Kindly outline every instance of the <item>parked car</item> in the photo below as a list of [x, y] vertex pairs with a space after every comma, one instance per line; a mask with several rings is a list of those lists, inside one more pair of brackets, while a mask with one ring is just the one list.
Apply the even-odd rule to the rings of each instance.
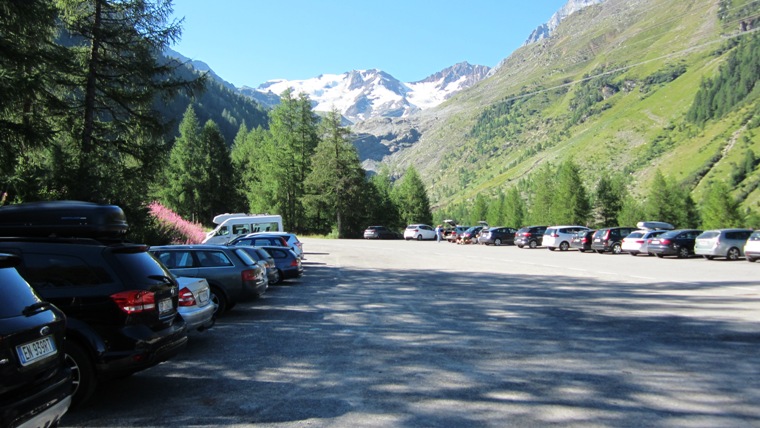
[[[296, 234], [288, 232], [258, 232], [256, 233], [252, 233], [242, 238], [231, 241], [230, 245], [249, 245], [244, 243], [247, 238], [274, 237], [282, 237], [285, 241], [285, 246], [289, 247], [300, 259], [304, 259], [303, 244], [298, 238]], [[253, 246], [260, 246], [261, 242], [254, 241], [257, 245]], [[271, 245], [277, 245], [276, 243]]]
[[570, 247], [570, 243], [574, 234], [584, 231], [589, 230], [587, 227], [575, 225], [569, 226], [555, 226], [549, 227], [544, 231], [542, 245], [552, 251], [558, 248], [562, 251], [567, 251]]
[[255, 260], [259, 265], [265, 268], [266, 275], [268, 280], [268, 284], [275, 284], [280, 283], [282, 279], [277, 268], [276, 267], [274, 259], [268, 252], [260, 247], [242, 246], [236, 246], [247, 252], [251, 258]]
[[536, 248], [542, 245], [543, 239], [543, 235], [548, 226], [528, 226], [520, 229], [516, 232], [514, 242], [520, 249], [526, 246], [530, 248]]
[[593, 236], [596, 231], [597, 230], [590, 229], [578, 232], [575, 234], [573, 236], [570, 243], [571, 248], [577, 249], [581, 252], [591, 251], [591, 244], [593, 240]]
[[461, 235], [470, 227], [467, 226], [457, 226], [454, 228], [444, 232], [444, 239], [452, 243], [456, 243]]
[[[0, 239], [0, 251], [19, 255], [23, 259], [19, 271], [40, 297], [61, 309], [67, 317], [66, 340], [63, 347], [67, 363], [72, 370], [74, 388], [71, 406], [81, 405], [92, 395], [98, 383], [113, 378], [127, 376], [170, 359], [179, 353], [187, 343], [186, 323], [178, 315], [178, 285], [172, 274], [149, 253], [146, 245], [123, 242], [126, 220], [122, 210], [117, 206], [64, 201], [11, 205], [0, 208], [0, 222], [9, 228], [1, 231], [6, 236]], [[7, 237], [10, 229], [15, 236]]]
[[706, 259], [711, 260], [716, 257], [724, 257], [729, 260], [737, 260], [744, 255], [744, 247], [753, 231], [749, 229], [721, 229], [705, 231], [696, 238], [694, 249], [695, 254], [703, 256]]
[[622, 251], [622, 240], [631, 233], [637, 229], [633, 227], [610, 227], [598, 229], [595, 233], [590, 248], [600, 254], [607, 252], [610, 252], [614, 254], [620, 254]]
[[509, 227], [493, 227], [481, 232], [478, 242], [484, 245], [493, 245], [497, 246], [506, 245], [514, 245], [514, 239], [517, 229]]
[[458, 238], [457, 243], [462, 244], [477, 243], [477, 239], [478, 235], [485, 226], [472, 226], [464, 231]]
[[632, 232], [624, 238], [621, 244], [621, 250], [633, 256], [636, 256], [642, 254], [650, 256], [652, 255], [648, 250], [648, 240], [652, 238], [660, 235], [666, 232], [668, 230], [637, 230]]
[[424, 224], [412, 224], [407, 226], [405, 230], [403, 235], [405, 240], [410, 240], [414, 239], [418, 240], [436, 240], [436, 235], [435, 230], [431, 226]]
[[72, 382], [71, 371], [65, 361], [64, 345], [66, 318], [62, 311], [53, 305], [42, 300], [16, 270], [22, 261], [19, 257], [11, 254], [0, 254], [0, 292], [3, 297], [0, 306], [0, 426], [16, 427], [20, 426], [39, 427], [55, 426], [68, 409], [72, 399]]
[[400, 234], [387, 228], [383, 226], [369, 226], [364, 232], [364, 239], [397, 239], [401, 238]]
[[254, 235], [250, 234], [248, 235], [236, 238], [227, 244], [229, 246], [253, 246], [257, 247], [266, 246], [280, 246], [289, 248], [290, 246], [285, 238], [286, 237], [267, 234], [261, 235]]
[[659, 258], [674, 255], [680, 258], [687, 258], [694, 254], [694, 249], [696, 238], [703, 231], [694, 229], [678, 229], [676, 230], [668, 231], [654, 238], [650, 238], [648, 242], [648, 251]]
[[748, 239], [745, 245], [743, 250], [745, 257], [748, 262], [754, 262], [760, 258], [760, 230], [753, 232]]
[[282, 282], [283, 280], [297, 278], [303, 276], [303, 267], [300, 259], [290, 249], [272, 246], [268, 247], [266, 246], [261, 248], [271, 255], [274, 260]]
[[200, 278], [204, 278], [208, 281], [211, 292], [211, 299], [217, 305], [216, 316], [220, 315], [231, 309], [242, 299], [260, 297], [266, 290], [268, 285], [263, 268], [256, 263], [245, 251], [234, 246], [200, 244], [202, 245], [177, 245], [155, 246], [150, 248], [150, 252], [164, 264], [174, 275]]
[[212, 302], [209, 284], [205, 278], [179, 277], [175, 277], [179, 285], [178, 311], [179, 315], [185, 322], [189, 331], [204, 331], [212, 327], [215, 323], [216, 305]]

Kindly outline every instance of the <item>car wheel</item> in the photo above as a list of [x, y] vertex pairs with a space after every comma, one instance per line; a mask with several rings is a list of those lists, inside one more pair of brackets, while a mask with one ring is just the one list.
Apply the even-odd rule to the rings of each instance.
[[752, 263], [756, 261], [756, 259], [752, 257], [747, 256], [746, 259], [747, 261]]
[[615, 243], [612, 247], [611, 251], [613, 255], [614, 254], [621, 254], [622, 251], [621, 246], [619, 243]]
[[636, 252], [631, 252], [629, 253], [631, 256], [635, 256], [634, 257], [638, 255], [638, 253]]
[[275, 269], [274, 280], [270, 283], [275, 284], [279, 284], [282, 280], [280, 272], [278, 269]]
[[729, 260], [735, 261], [738, 260], [740, 256], [740, 252], [738, 248], [734, 247], [733, 247], [728, 250], [726, 258]]
[[559, 247], [560, 251], [567, 251], [569, 248], [569, 243], [565, 241], [561, 242]]
[[497, 246], [501, 246], [502, 243], [501, 239], [498, 238], [494, 240], [494, 245]]
[[663, 254], [655, 253], [657, 254], [655, 254], [657, 258], [663, 258]]
[[685, 247], [680, 247], [678, 250], [678, 258], [688, 258], [690, 254], [689, 249]]
[[580, 247], [579, 252], [584, 253], [586, 252], [586, 250], [582, 248], [581, 249]]
[[555, 247], [547, 247], [550, 251], [554, 251], [555, 249]]
[[213, 315], [217, 317], [225, 312], [229, 309], [227, 299], [224, 294], [218, 287], [212, 286], [210, 289], [211, 295], [210, 297], [212, 302], [216, 305], [216, 309]]
[[524, 248], [524, 245], [518, 244], [517, 247], [520, 248]]
[[709, 255], [703, 255], [703, 258], [707, 260], [713, 260], [714, 257]]
[[538, 247], [537, 241], [532, 240], [532, 241], [529, 242], [529, 247], [532, 249], [534, 249]]
[[92, 362], [85, 350], [73, 342], [69, 340], [64, 343], [65, 363], [70, 368], [72, 375], [72, 407], [77, 407], [88, 400], [92, 395], [95, 389], [97, 382]]
[[418, 234], [416, 238], [418, 241], [422, 241], [423, 238], [421, 234], [419, 236]]

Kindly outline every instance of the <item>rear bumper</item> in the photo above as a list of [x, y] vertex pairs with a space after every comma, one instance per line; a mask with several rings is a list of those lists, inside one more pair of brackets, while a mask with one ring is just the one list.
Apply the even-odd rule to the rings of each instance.
[[133, 346], [119, 350], [109, 350], [101, 354], [96, 364], [96, 370], [100, 378], [105, 379], [127, 375], [149, 368], [174, 357], [186, 346], [188, 340], [187, 333], [187, 324], [182, 320], [174, 322], [171, 326], [158, 332], [154, 332], [144, 325], [128, 326], [121, 329], [124, 338], [132, 342]]
[[189, 308], [183, 308], [178, 312], [187, 325], [187, 330], [192, 331], [199, 330], [197, 331], [205, 330], [213, 326], [215, 323], [214, 315], [216, 307], [212, 302], [203, 307], [194, 306]]
[[293, 269], [288, 269], [282, 270], [282, 273], [283, 279], [290, 279], [299, 278], [303, 276], [303, 268], [291, 268]]
[[61, 369], [59, 375], [44, 387], [35, 392], [33, 396], [19, 397], [17, 401], [0, 409], [0, 414], [3, 427], [6, 422], [10, 422], [10, 426], [15, 427], [33, 428], [45, 426], [54, 426], [68, 410], [71, 403], [72, 393], [71, 373], [69, 368]]

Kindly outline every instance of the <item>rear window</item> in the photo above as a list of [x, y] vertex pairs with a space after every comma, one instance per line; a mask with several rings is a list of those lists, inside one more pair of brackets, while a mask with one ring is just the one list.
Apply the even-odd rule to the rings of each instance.
[[760, 231], [755, 231], [757, 232], [754, 232], [750, 235], [749, 240], [753, 241], [757, 241], [760, 240]]
[[606, 234], [608, 230], [609, 229], [599, 229], [594, 233], [593, 238], [603, 238]]
[[40, 301], [29, 286], [14, 268], [0, 268], [0, 293], [3, 297], [3, 302], [0, 306], [0, 318], [8, 318], [20, 315], [24, 308]]
[[546, 235], [550, 235], [554, 233], [555, 229], [551, 228], [549, 228], [545, 230], [544, 234]]
[[[75, 256], [54, 254], [26, 254], [25, 258], [25, 277], [32, 286], [38, 289], [53, 287], [67, 287], [96, 286], [113, 282], [111, 275], [101, 266], [88, 264], [84, 259]], [[150, 259], [146, 254], [142, 254]]]
[[698, 238], [701, 239], [713, 239], [718, 237], [720, 233], [721, 232], [715, 231], [708, 231], [710, 232], [705, 232], [701, 234]]
[[642, 232], [632, 232], [626, 237], [629, 238], [638, 238], [643, 236], [645, 234]]
[[282, 250], [270, 248], [266, 250], [273, 258], [278, 259], [283, 259], [288, 257], [287, 250]]
[[197, 251], [196, 255], [201, 267], [228, 267], [234, 265], [227, 255], [222, 251]]
[[255, 264], [256, 264], [256, 259], [251, 256], [248, 252], [241, 249], [236, 249], [235, 253], [241, 260], [246, 266], [251, 266]]
[[155, 283], [155, 278], [146, 283], [146, 278], [160, 276], [172, 277], [172, 274], [148, 252], [125, 253], [117, 252], [113, 254], [124, 271], [132, 280], [133, 284], [147, 283], [150, 284]]

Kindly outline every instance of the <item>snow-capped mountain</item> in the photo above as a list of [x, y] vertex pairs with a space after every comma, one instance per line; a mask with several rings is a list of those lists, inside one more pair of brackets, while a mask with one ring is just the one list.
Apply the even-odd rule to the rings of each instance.
[[549, 37], [563, 19], [572, 14], [586, 7], [603, 2], [605, 0], [569, 0], [566, 4], [555, 13], [552, 16], [549, 21], [537, 27], [530, 35], [524, 43], [525, 46], [545, 38]]
[[346, 118], [354, 123], [376, 117], [405, 117], [417, 111], [437, 106], [455, 93], [470, 86], [483, 79], [488, 73], [489, 67], [471, 64], [463, 62], [443, 70], [417, 82], [403, 83], [387, 73], [377, 69], [363, 70], [355, 70], [341, 74], [324, 74], [312, 79], [302, 80], [271, 80], [254, 89], [247, 87], [240, 88], [241, 92], [266, 105], [272, 105], [271, 101], [288, 88], [292, 88], [295, 94], [304, 93], [314, 102], [314, 111], [329, 111], [335, 108]]

